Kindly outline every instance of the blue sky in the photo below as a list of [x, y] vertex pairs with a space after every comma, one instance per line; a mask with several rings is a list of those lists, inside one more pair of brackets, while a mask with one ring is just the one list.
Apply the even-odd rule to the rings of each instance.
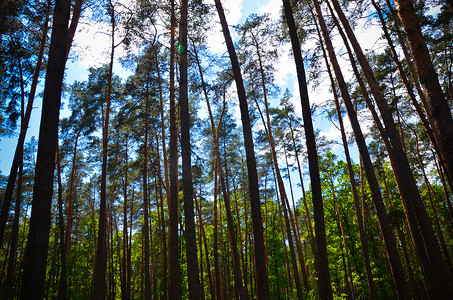
[[[107, 56], [104, 45], [109, 45], [109, 37], [101, 32], [106, 30], [104, 24], [88, 24], [84, 22], [79, 25], [75, 38], [74, 47], [67, 65], [65, 84], [70, 84], [76, 80], [81, 81], [88, 80], [88, 66], [98, 67], [106, 63]], [[269, 13], [273, 19], [279, 18], [281, 9], [281, 0], [270, 0], [266, 1], [252, 0], [239, 1], [235, 0], [224, 0], [223, 4], [226, 11], [229, 25], [236, 25], [244, 22], [249, 15], [253, 13], [258, 14]], [[287, 88], [293, 93], [296, 110], [300, 113], [300, 101], [296, 91], [298, 90], [297, 83], [295, 79], [295, 66], [290, 55], [291, 48], [287, 45], [280, 51], [281, 55], [279, 61], [274, 62], [276, 71], [275, 78], [277, 85], [281, 87], [283, 91]], [[10, 139], [4, 138], [0, 139], [0, 170], [5, 176], [9, 171], [17, 142], [17, 137]], [[40, 120], [41, 99], [36, 97], [30, 127], [27, 133], [27, 141], [33, 136], [38, 137]], [[310, 101], [318, 104], [330, 98], [328, 86], [325, 84], [311, 91]], [[318, 118], [315, 123], [315, 128], [320, 128], [328, 138], [334, 138], [339, 136], [337, 129], [327, 121]], [[223, 37], [220, 31], [220, 25], [217, 24], [217, 28], [213, 28], [213, 34], [209, 42], [213, 50], [226, 51], [223, 41]], [[114, 68], [115, 73], [121, 71], [121, 66], [117, 63]], [[370, 35], [368, 29], [366, 43], [370, 43]], [[66, 112], [62, 109], [61, 116], [65, 116]], [[120, 50], [117, 55], [122, 55]], [[41, 83], [45, 80], [41, 78]]]

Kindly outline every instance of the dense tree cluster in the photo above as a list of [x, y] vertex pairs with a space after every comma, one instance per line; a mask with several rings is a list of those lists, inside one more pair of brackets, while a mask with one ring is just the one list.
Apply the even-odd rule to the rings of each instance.
[[[453, 1], [417, 0], [318, 1], [282, 1], [279, 20], [266, 15], [251, 14], [243, 24], [230, 27], [221, 1], [181, 0], [156, 1], [84, 0], [0, 0], [0, 136], [17, 138], [17, 145], [12, 157], [10, 173], [0, 179], [0, 299], [403, 299], [453, 299], [453, 115]], [[105, 45], [108, 64], [90, 68], [88, 79], [65, 84], [65, 69], [79, 22], [102, 24], [111, 43]], [[290, 46], [300, 103], [295, 103], [291, 92], [277, 84], [278, 60]], [[363, 49], [356, 36], [358, 23], [381, 28], [380, 49]], [[25, 143], [35, 98], [42, 98], [40, 134]], [[226, 48], [220, 53], [211, 52], [208, 41], [216, 23], [220, 23]], [[322, 118], [337, 127], [338, 142], [327, 140], [316, 128]], [[309, 88], [324, 89], [328, 81], [330, 94], [321, 105], [312, 105]], [[118, 61], [133, 74], [126, 78], [114, 68]]]

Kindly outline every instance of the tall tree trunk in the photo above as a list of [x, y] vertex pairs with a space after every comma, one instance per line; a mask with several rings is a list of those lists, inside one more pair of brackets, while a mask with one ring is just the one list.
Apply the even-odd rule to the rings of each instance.
[[205, 233], [203, 220], [201, 212], [201, 205], [197, 199], [197, 198], [194, 192], [195, 204], [199, 219], [200, 233], [202, 236], [203, 243], [205, 250], [206, 261], [209, 284], [209, 287], [211, 299], [215, 299], [215, 290], [212, 277], [211, 266], [208, 249], [206, 235]]
[[381, 230], [384, 240], [398, 297], [401, 299], [408, 299], [410, 298], [405, 278], [404, 271], [402, 267], [399, 255], [397, 251], [396, 243], [386, 212], [379, 186], [367, 148], [365, 140], [351, 99], [346, 84], [336, 57], [334, 49], [328, 33], [327, 28], [323, 19], [319, 3], [315, 0], [314, 2], [320, 25], [331, 63], [335, 73], [338, 86], [346, 107], [346, 108], [361, 156], [364, 163], [368, 181], [379, 222]]
[[188, 274], [189, 300], [197, 300], [202, 298], [202, 288], [200, 283], [197, 250], [196, 232], [194, 216], [193, 189], [191, 158], [190, 123], [190, 119], [188, 97], [188, 78], [187, 70], [188, 66], [187, 55], [187, 28], [188, 0], [181, 0], [180, 28], [179, 41], [181, 47], [179, 51], [180, 67], [180, 81], [179, 92], [181, 145], [183, 192], [185, 229], [184, 236], [186, 243], [186, 249], [187, 267], [190, 271]]
[[111, 20], [111, 49], [107, 87], [107, 94], [103, 122], [102, 145], [102, 158], [101, 181], [98, 234], [97, 241], [97, 246], [95, 254], [95, 259], [93, 275], [93, 291], [92, 298], [98, 300], [105, 299], [106, 295], [106, 284], [105, 280], [107, 260], [107, 199], [106, 191], [107, 179], [107, 166], [108, 134], [111, 99], [114, 53], [115, 45], [114, 41], [115, 25], [115, 13], [113, 4], [110, 0], [108, 4], [108, 9]]
[[[449, 106], [442, 89], [428, 49], [420, 27], [417, 15], [415, 13], [412, 2], [408, 0], [397, 0], [397, 8], [412, 55], [420, 82], [424, 90], [426, 97], [426, 107], [428, 118], [432, 126], [446, 169], [449, 182], [453, 182], [453, 120]], [[440, 272], [438, 280], [442, 280], [446, 284], [446, 274]], [[453, 288], [451, 288], [448, 295], [453, 296]]]
[[233, 70], [239, 101], [244, 139], [244, 144], [246, 152], [251, 207], [254, 238], [255, 253], [256, 273], [257, 299], [269, 299], [269, 293], [268, 276], [265, 261], [265, 253], [263, 229], [263, 225], [259, 192], [258, 177], [256, 167], [256, 162], [250, 121], [245, 90], [242, 78], [240, 66], [229, 31], [222, 5], [220, 0], [215, 0], [215, 3], [219, 17]]
[[[376, 290], [372, 275], [369, 254], [368, 245], [365, 227], [360, 208], [356, 183], [355, 180], [355, 176], [349, 151], [341, 110], [336, 90], [334, 81], [327, 58], [324, 47], [322, 47], [323, 54], [326, 64], [333, 91], [334, 100], [341, 134], [344, 151], [348, 168], [348, 172], [354, 201], [354, 205], [359, 229], [360, 241], [361, 241], [362, 257], [365, 267], [370, 299], [377, 299]], [[317, 27], [318, 35], [321, 35]]]
[[309, 170], [312, 188], [313, 205], [315, 224], [315, 242], [316, 247], [315, 258], [315, 265], [318, 277], [318, 289], [321, 299], [333, 299], [328, 262], [323, 205], [317, 151], [309, 100], [303, 60], [296, 26], [293, 16], [291, 5], [289, 0], [283, 0], [283, 4], [285, 16], [288, 26], [297, 72], [302, 109], [306, 140], [307, 152], [309, 164]]
[[144, 294], [144, 300], [151, 300], [151, 292], [150, 263], [150, 250], [149, 221], [149, 213], [148, 180], [148, 130], [149, 124], [148, 120], [149, 116], [149, 108], [148, 83], [146, 83], [146, 88], [145, 111], [144, 121], [145, 125], [145, 132], [143, 148], [143, 197], [144, 205], [143, 203], [144, 222], [143, 226], [144, 246], [144, 259], [143, 263], [144, 267], [144, 287], [145, 285]]
[[[287, 233], [289, 241], [291, 255], [291, 259], [295, 280], [295, 282], [298, 298], [302, 298], [303, 296], [299, 273], [296, 260], [292, 234], [289, 220], [290, 218], [296, 242], [297, 244], [297, 235], [292, 216], [286, 191], [278, 164], [277, 155], [271, 125], [267, 95], [267, 91], [265, 83], [265, 77], [264, 70], [261, 58], [261, 54], [258, 43], [252, 33], [252, 36], [257, 53], [261, 80], [261, 84], [263, 91], [263, 96], [265, 105], [266, 121], [265, 121], [258, 104], [256, 104], [260, 112], [261, 117], [267, 133], [271, 150], [272, 159], [276, 176], [278, 188], [280, 192], [287, 229]], [[308, 279], [304, 271], [303, 273], [304, 286], [308, 291]], [[304, 264], [300, 267], [304, 268]]]
[[128, 195], [127, 191], [128, 183], [128, 136], [126, 133], [125, 158], [123, 192], [123, 225], [122, 248], [122, 262], [123, 274], [121, 282], [122, 299], [125, 300], [130, 298], [130, 286], [128, 282], [130, 275], [127, 257], [128, 255], [128, 231], [127, 226], [128, 222], [127, 211]]
[[70, 11], [70, 0], [57, 0], [55, 5], [53, 26], [44, 92], [37, 158], [33, 191], [33, 201], [27, 245], [25, 252], [22, 290], [21, 299], [43, 298], [44, 294], [44, 285], [46, 273], [46, 266], [51, 216], [51, 206], [53, 190], [53, 183], [55, 164], [55, 158], [58, 136], [58, 129], [62, 87], [66, 58], [66, 44]]
[[67, 299], [67, 275], [66, 268], [67, 258], [66, 254], [65, 233], [65, 229], [63, 213], [63, 190], [61, 176], [61, 163], [60, 150], [58, 145], [57, 148], [56, 158], [57, 162], [57, 173], [58, 195], [58, 210], [59, 230], [60, 262], [61, 263], [60, 270], [60, 279], [58, 291], [58, 299]]
[[[165, 128], [164, 107], [162, 91], [162, 82], [160, 72], [159, 64], [157, 54], [158, 56], [157, 50], [155, 56], [155, 61], [158, 78], [159, 96], [161, 127], [162, 152], [164, 172], [164, 183], [160, 182], [163, 186], [165, 190], [165, 195], [168, 202], [169, 190], [169, 179], [167, 159], [166, 142]], [[162, 194], [162, 185], [159, 191], [160, 203], [161, 223], [162, 253], [163, 251], [162, 262], [162, 275], [163, 295], [163, 299], [167, 300], [168, 292], [168, 259], [167, 242], [166, 235], [167, 233], [166, 228], [166, 224], [164, 214], [164, 198]], [[159, 145], [158, 138], [156, 134], [157, 145]], [[159, 162], [159, 174], [161, 174], [160, 166]], [[158, 150], [158, 155], [160, 153]]]
[[175, 0], [170, 0], [171, 9], [170, 24], [171, 28], [170, 47], [170, 100], [170, 136], [169, 153], [170, 157], [169, 166], [169, 171], [170, 187], [168, 199], [169, 221], [169, 253], [170, 267], [169, 300], [175, 300], [181, 298], [179, 271], [179, 260], [178, 237], [178, 205], [178, 155], [177, 142], [178, 132], [176, 122], [175, 86], [174, 70], [175, 58], [175, 26], [176, 22], [175, 13]]
[[[66, 227], [64, 231], [65, 234], [64, 243], [61, 244], [64, 245], [64, 255], [62, 252], [61, 259], [61, 264], [62, 262], [60, 273], [59, 294], [60, 299], [65, 299], [67, 296], [67, 284], [66, 280], [67, 274], [66, 265], [66, 260], [68, 259], [71, 246], [72, 223], [73, 219], [73, 214], [74, 206], [73, 201], [75, 174], [77, 151], [77, 147], [78, 141], [81, 131], [79, 129], [75, 138], [73, 154], [72, 163], [72, 167], [69, 182], [69, 193], [67, 206], [66, 223]], [[57, 162], [58, 165], [61, 162]], [[61, 176], [60, 174], [57, 176]], [[60, 295], [61, 291], [61, 297]]]
[[203, 92], [207, 104], [215, 150], [215, 169], [218, 171], [227, 216], [227, 223], [232, 254], [234, 278], [235, 278], [235, 287], [239, 290], [236, 297], [244, 299], [248, 299], [247, 291], [242, 282], [242, 278], [239, 254], [237, 248], [236, 229], [235, 231], [233, 220], [231, 213], [230, 200], [230, 196], [226, 189], [225, 178], [220, 160], [219, 139], [219, 133], [226, 107], [225, 96], [223, 108], [217, 128], [215, 125], [211, 107], [201, 66], [195, 44], [194, 45], [194, 54], [200, 75]]
[[51, 4], [49, 0], [47, 7], [46, 17], [44, 22], [44, 26], [40, 42], [40, 47], [38, 56], [29, 93], [27, 105], [25, 113], [21, 123], [20, 133], [8, 179], [8, 180], [1, 207], [0, 218], [0, 245], [2, 244], [4, 232], [9, 212], [13, 194], [14, 187], [16, 180], [18, 167], [23, 156], [23, 148], [31, 114], [35, 95], [42, 66], [43, 58], [47, 40], [49, 19], [50, 19], [51, 8]]
[[436, 239], [423, 202], [421, 198], [406, 155], [403, 150], [401, 141], [388, 106], [381, 92], [372, 70], [341, 8], [336, 0], [331, 0], [355, 51], [359, 62], [363, 70], [380, 112], [385, 125], [385, 131], [383, 135], [392, 166], [393, 170], [410, 226], [411, 232], [417, 251], [429, 290], [433, 297], [448, 298], [453, 298], [453, 288], [442, 288], [442, 286], [449, 286], [448, 274], [443, 259], [441, 251]]

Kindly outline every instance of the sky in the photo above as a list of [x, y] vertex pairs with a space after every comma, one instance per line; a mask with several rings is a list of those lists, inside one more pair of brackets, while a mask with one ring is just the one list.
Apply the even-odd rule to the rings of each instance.
[[[88, 68], [100, 66], [108, 62], [106, 52], [110, 41], [106, 31], [105, 25], [82, 22], [79, 26], [67, 66], [65, 84], [72, 84], [75, 80], [84, 81], [88, 79]], [[274, 19], [280, 18], [281, 0], [269, 0], [265, 1], [255, 0], [224, 0], [223, 3], [229, 25], [231, 26], [243, 23], [250, 14], [268, 14]], [[275, 79], [277, 85], [281, 87], [283, 92], [287, 87], [294, 96], [293, 100], [297, 113], [301, 116], [300, 100], [299, 96], [294, 63], [290, 55], [290, 45], [288, 44], [280, 52], [280, 57], [274, 66], [276, 70]], [[0, 139], [0, 170], [3, 175], [8, 175], [17, 142], [17, 137], [10, 139], [4, 138]], [[368, 27], [362, 31], [358, 25], [357, 35], [364, 49], [376, 48], [376, 41], [380, 35], [380, 31], [375, 27]], [[315, 104], [320, 104], [331, 98], [329, 91], [329, 82], [325, 79], [317, 89], [310, 89], [310, 103]], [[27, 141], [33, 136], [38, 137], [40, 119], [41, 99], [36, 97], [29, 129], [27, 133]], [[315, 120], [315, 128], [322, 130], [322, 134], [329, 139], [340, 140], [338, 129], [328, 121], [319, 116]], [[212, 36], [207, 40], [212, 52], [225, 52], [226, 48], [223, 41], [220, 25], [217, 22], [216, 27], [212, 29]], [[126, 77], [132, 73], [123, 69], [117, 62], [114, 67], [114, 72]], [[63, 109], [60, 114], [62, 118], [68, 112]], [[342, 60], [346, 70], [347, 70], [346, 61]], [[310, 47], [309, 44], [302, 47]], [[121, 55], [120, 49], [117, 55]], [[41, 84], [45, 80], [41, 78]]]

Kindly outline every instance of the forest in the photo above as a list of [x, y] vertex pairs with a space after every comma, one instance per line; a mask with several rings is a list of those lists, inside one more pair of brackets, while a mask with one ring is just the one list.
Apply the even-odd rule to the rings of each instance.
[[[0, 0], [0, 139], [14, 145], [11, 151], [1, 148], [0, 158], [11, 163], [0, 174], [0, 299], [424, 299], [453, 299], [453, 25], [453, 0], [376, 0], [354, 1], [326, 0], [271, 0], [279, 9], [272, 15], [255, 11], [238, 24], [230, 23], [229, 7], [248, 4], [231, 0]], [[102, 29], [104, 63], [88, 68], [87, 80], [71, 80], [70, 64], [94, 54], [77, 44], [77, 37], [90, 25]], [[293, 74], [295, 89], [281, 84], [277, 77], [283, 66], [278, 63], [286, 52], [291, 62], [285, 71]], [[378, 32], [379, 46], [366, 49], [358, 32]], [[334, 140], [320, 131], [321, 123], [334, 127]], [[41, 115], [39, 124], [32, 121], [35, 114]], [[215, 27], [219, 33], [212, 49]]]

